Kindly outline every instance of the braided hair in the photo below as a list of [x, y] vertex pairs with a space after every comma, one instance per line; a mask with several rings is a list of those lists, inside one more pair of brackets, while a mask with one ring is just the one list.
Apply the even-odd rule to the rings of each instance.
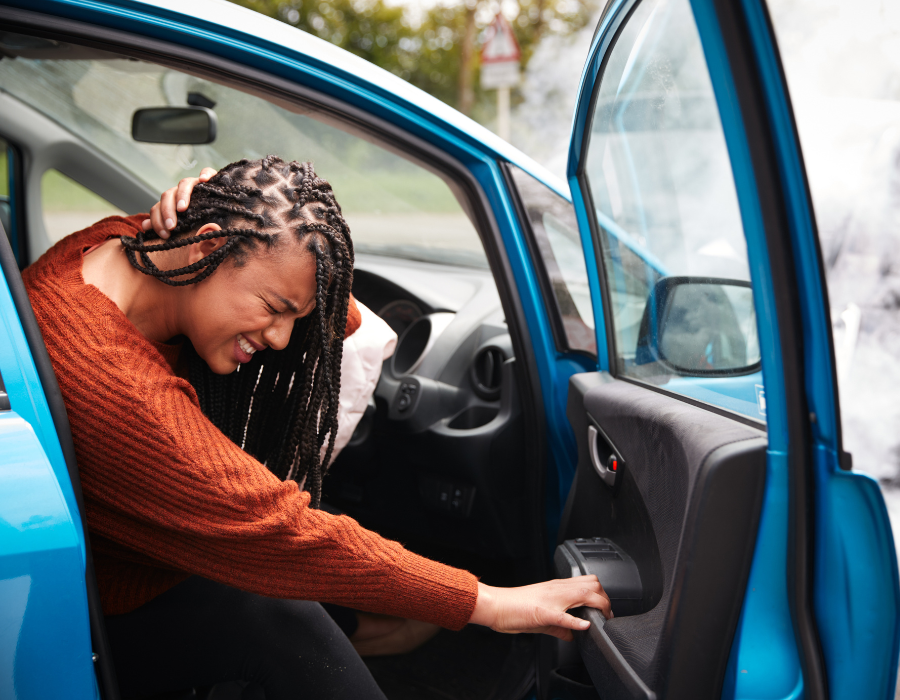
[[[226, 166], [207, 182], [195, 185], [188, 209], [181, 215], [169, 239], [162, 242], [153, 231], [137, 233], [135, 237], [122, 237], [122, 245], [130, 263], [140, 271], [174, 287], [195, 284], [210, 276], [228, 257], [239, 267], [257, 247], [271, 248], [289, 229], [315, 260], [316, 306], [310, 314], [297, 320], [285, 350], [255, 353], [250, 361], [228, 375], [215, 375], [190, 344], [186, 343], [190, 382], [195, 387], [203, 412], [232, 441], [266, 465], [278, 478], [304, 481], [314, 508], [320, 504], [323, 473], [332, 458], [336, 434], [343, 345], [353, 273], [354, 252], [349, 230], [329, 183], [316, 175], [311, 163], [286, 162], [275, 155], [259, 160], [243, 160]], [[196, 263], [172, 270], [162, 270], [152, 262], [149, 253], [179, 248], [212, 238], [227, 238], [224, 245]], [[311, 202], [323, 205], [315, 222], [303, 216], [302, 209]], [[216, 223], [223, 229], [196, 236], [196, 231], [206, 223]]]

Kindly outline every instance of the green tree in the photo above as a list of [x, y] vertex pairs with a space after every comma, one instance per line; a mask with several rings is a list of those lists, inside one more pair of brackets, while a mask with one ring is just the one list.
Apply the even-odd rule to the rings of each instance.
[[[455, 4], [444, 3], [431, 7], [418, 26], [412, 26], [405, 6], [389, 6], [382, 0], [231, 0], [239, 4], [290, 24], [354, 53], [403, 78], [432, 95], [481, 121], [488, 121], [493, 115], [493, 97], [480, 89], [478, 77], [480, 36], [491, 22], [498, 6], [496, 0], [464, 0]], [[518, 14], [510, 21], [522, 51], [523, 70], [539, 41], [547, 32], [568, 33], [580, 29], [590, 20], [599, 0], [518, 0]]]
[[231, 0], [238, 4], [297, 27], [307, 32], [330, 42], [398, 75], [403, 75], [403, 66], [410, 62], [403, 60], [407, 42], [415, 34], [407, 20], [405, 9], [399, 6], [390, 8], [381, 0], [260, 0]]
[[[494, 18], [497, 8], [496, 0], [469, 0], [455, 4], [443, 4], [430, 8], [417, 32], [422, 43], [418, 58], [427, 69], [412, 74], [408, 79], [419, 87], [481, 121], [487, 121], [494, 112], [493, 95], [481, 90], [479, 83], [480, 54], [479, 49], [483, 33]], [[522, 52], [522, 69], [527, 65], [539, 40], [548, 32], [571, 33], [585, 26], [597, 8], [597, 0], [518, 0], [518, 14], [510, 21]], [[520, 98], [514, 92], [514, 100]]]

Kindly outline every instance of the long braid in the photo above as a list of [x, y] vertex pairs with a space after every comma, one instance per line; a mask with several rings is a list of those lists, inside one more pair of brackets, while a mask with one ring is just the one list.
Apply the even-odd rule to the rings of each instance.
[[[308, 316], [298, 320], [285, 350], [260, 352], [231, 375], [215, 375], [188, 342], [189, 375], [205, 414], [231, 440], [265, 464], [277, 476], [304, 482], [315, 508], [320, 502], [323, 475], [333, 454], [339, 404], [342, 353], [352, 279], [353, 249], [350, 233], [329, 182], [317, 176], [311, 163], [287, 162], [273, 155], [257, 161], [244, 160], [228, 165], [207, 182], [196, 184], [188, 210], [181, 215], [170, 239], [162, 242], [153, 231], [121, 239], [127, 258], [136, 269], [174, 287], [202, 282], [228, 258], [238, 265], [261, 243], [266, 250], [291, 231], [315, 260], [316, 307]], [[219, 249], [195, 263], [172, 270], [160, 269], [150, 255], [216, 238], [228, 239]], [[301, 210], [309, 203], [320, 203], [324, 210], [319, 221], [310, 221]], [[222, 230], [196, 235], [196, 231], [206, 223], [217, 223]]]

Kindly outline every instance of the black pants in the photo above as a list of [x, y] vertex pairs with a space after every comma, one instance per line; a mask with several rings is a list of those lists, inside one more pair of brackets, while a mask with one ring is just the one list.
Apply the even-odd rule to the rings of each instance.
[[386, 700], [384, 696], [346, 636], [318, 603], [268, 598], [194, 576], [130, 613], [105, 617], [122, 698], [145, 698], [164, 692], [231, 681], [248, 681], [263, 688], [267, 700], [336, 698]]

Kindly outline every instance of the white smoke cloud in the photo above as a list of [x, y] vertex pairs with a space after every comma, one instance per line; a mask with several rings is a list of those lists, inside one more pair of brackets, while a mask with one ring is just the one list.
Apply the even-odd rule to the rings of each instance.
[[512, 143], [521, 149], [561, 178], [565, 178], [565, 174], [572, 119], [583, 66], [600, 13], [582, 29], [569, 35], [549, 34], [538, 45], [523, 76], [522, 91], [524, 101], [515, 109], [512, 120]]
[[791, 93], [814, 203], [826, 268], [838, 359], [845, 448], [854, 454], [854, 468], [883, 480], [896, 534], [900, 528], [900, 498], [895, 488], [900, 485], [900, 296], [900, 4], [889, 0], [772, 0], [770, 8]]

